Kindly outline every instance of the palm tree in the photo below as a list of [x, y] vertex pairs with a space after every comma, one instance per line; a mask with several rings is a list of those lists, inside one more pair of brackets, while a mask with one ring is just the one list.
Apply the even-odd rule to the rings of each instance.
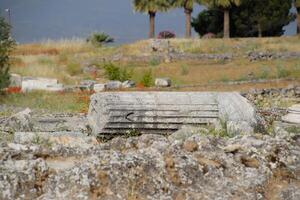
[[202, 1], [206, 3], [206, 5], [210, 6], [214, 6], [219, 7], [223, 10], [224, 14], [224, 38], [229, 38], [230, 36], [230, 9], [233, 4], [235, 5], [239, 5], [241, 2], [241, 0], [204, 0]]
[[295, 6], [297, 10], [297, 34], [300, 34], [300, 0], [295, 0]]
[[191, 15], [193, 11], [194, 2], [195, 3], [199, 3], [202, 1], [200, 0], [171, 0], [174, 7], [182, 7], [184, 8], [185, 18], [185, 30], [186, 28], [185, 34], [186, 38], [190, 38], [191, 36]]
[[149, 22], [150, 20], [149, 27], [149, 38], [154, 38], [155, 36], [155, 17], [157, 12], [159, 11], [164, 12], [170, 9], [170, 4], [168, 0], [134, 0], [133, 3], [134, 6], [134, 10], [139, 12], [146, 13], [149, 15]]

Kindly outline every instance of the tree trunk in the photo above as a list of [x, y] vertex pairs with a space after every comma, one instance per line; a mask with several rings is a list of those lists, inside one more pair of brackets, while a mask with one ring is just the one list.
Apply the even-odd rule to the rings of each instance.
[[150, 19], [149, 28], [149, 38], [154, 38], [155, 36], [155, 17], [156, 13], [154, 12], [149, 12], [149, 21]]
[[191, 16], [192, 10], [190, 9], [185, 8], [184, 10], [185, 14], [185, 27], [186, 29], [185, 34], [186, 38], [191, 38], [192, 33], [191, 32]]
[[230, 16], [229, 9], [225, 9], [224, 12], [224, 38], [230, 38]]
[[261, 24], [258, 24], [258, 37], [261, 38], [262, 36], [262, 31]]
[[297, 9], [297, 34], [300, 34], [300, 7], [298, 8]]

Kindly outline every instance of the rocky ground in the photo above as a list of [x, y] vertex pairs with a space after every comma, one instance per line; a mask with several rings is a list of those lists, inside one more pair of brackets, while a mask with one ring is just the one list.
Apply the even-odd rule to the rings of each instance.
[[300, 126], [280, 121], [281, 117], [287, 113], [287, 108], [293, 104], [299, 103], [298, 87], [291, 87], [283, 90], [254, 90], [244, 95], [256, 105], [261, 116], [265, 120], [264, 131], [251, 135], [240, 135], [233, 138], [226, 137], [220, 137], [211, 130], [203, 128], [184, 128], [169, 136], [151, 135], [144, 135], [133, 137], [118, 137], [106, 142], [99, 141], [90, 134], [85, 115], [61, 113], [50, 114], [45, 111], [40, 111], [9, 107], [1, 105], [0, 110], [18, 114], [0, 118], [0, 199], [179, 199], [269, 199], [296, 200], [300, 199]]

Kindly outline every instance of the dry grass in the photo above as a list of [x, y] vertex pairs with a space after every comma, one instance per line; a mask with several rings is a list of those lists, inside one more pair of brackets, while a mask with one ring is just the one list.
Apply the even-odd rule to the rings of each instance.
[[[300, 78], [300, 59], [296, 59], [283, 61], [278, 60], [268, 61], [250, 62], [241, 55], [253, 50], [262, 51], [275, 51], [281, 52], [285, 51], [300, 52], [300, 42], [299, 35], [295, 37], [265, 38], [254, 38], [232, 39], [227, 40], [221, 39], [170, 39], [171, 46], [184, 52], [201, 53], [233, 53], [240, 56], [232, 61], [227, 62], [215, 61], [201, 61], [195, 62], [183, 61], [171, 63], [155, 63], [150, 61], [147, 63], [116, 63], [121, 67], [126, 67], [133, 70], [133, 79], [138, 83], [145, 72], [151, 69], [153, 73], [153, 77], [170, 77], [175, 84], [205, 84], [218, 82], [237, 81], [256, 79], [295, 78]], [[120, 54], [125, 55], [141, 55], [149, 52], [149, 40], [144, 40], [133, 43], [115, 47], [101, 47], [97, 48], [93, 47], [82, 40], [74, 39], [73, 40], [47, 41], [37, 44], [31, 44], [19, 45], [13, 53], [12, 66], [10, 71], [26, 76], [36, 76], [56, 78], [61, 82], [65, 84], [72, 84], [77, 83], [80, 79], [95, 78], [105, 81], [102, 73], [96, 77], [92, 77], [81, 73], [81, 68], [87, 61], [102, 66], [99, 62], [99, 58]]]

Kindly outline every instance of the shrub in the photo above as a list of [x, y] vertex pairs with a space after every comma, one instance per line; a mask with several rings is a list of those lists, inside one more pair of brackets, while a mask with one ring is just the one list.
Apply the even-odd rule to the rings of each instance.
[[1, 16], [0, 19], [0, 90], [8, 86], [9, 86], [9, 78], [10, 80], [9, 71], [9, 55], [11, 51], [15, 44], [15, 43], [10, 36], [10, 27]]
[[156, 58], [151, 58], [149, 62], [149, 65], [152, 66], [156, 66], [160, 65], [160, 60]]
[[87, 39], [86, 41], [97, 47], [104, 45], [102, 44], [110, 43], [114, 42], [114, 39], [108, 35], [104, 33], [92, 33]]
[[258, 78], [261, 79], [267, 79], [268, 78], [270, 73], [271, 73], [270, 69], [267, 67], [263, 67], [259, 74], [258, 73]]
[[281, 66], [277, 66], [277, 78], [285, 78], [289, 76], [290, 75], [290, 71], [289, 71], [283, 67]]
[[176, 37], [175, 33], [174, 33], [170, 31], [163, 31], [159, 33], [158, 36], [159, 39], [164, 39], [175, 38]]
[[188, 67], [186, 65], [182, 65], [181, 68], [181, 75], [188, 75], [189, 71]]
[[149, 87], [153, 85], [153, 81], [152, 72], [150, 69], [149, 71], [145, 72], [141, 80], [141, 85], [142, 83], [145, 87]]
[[79, 64], [77, 63], [71, 63], [67, 64], [67, 71], [70, 75], [74, 76], [79, 74], [81, 73], [81, 69]]
[[104, 67], [106, 77], [110, 80], [118, 80], [123, 82], [124, 81], [131, 79], [132, 75], [132, 71], [128, 71], [127, 68], [125, 68], [121, 69], [121, 68], [111, 63], [107, 63], [109, 64], [105, 64]]

